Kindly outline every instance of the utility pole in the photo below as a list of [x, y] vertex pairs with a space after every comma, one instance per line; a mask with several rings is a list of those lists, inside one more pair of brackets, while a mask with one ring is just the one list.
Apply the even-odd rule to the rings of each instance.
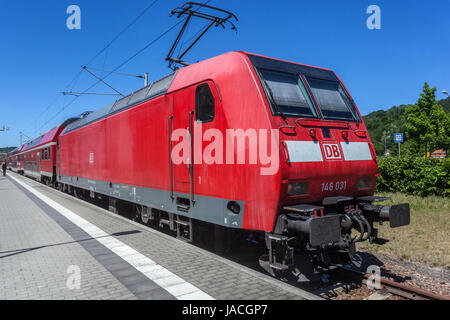
[[387, 152], [387, 147], [386, 138], [389, 138], [391, 136], [385, 136], [384, 140], [385, 150], [385, 154], [384, 152], [385, 156]]

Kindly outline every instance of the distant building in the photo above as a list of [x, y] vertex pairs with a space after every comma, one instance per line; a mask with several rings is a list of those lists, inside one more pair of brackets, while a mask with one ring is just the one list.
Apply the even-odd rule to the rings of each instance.
[[431, 154], [431, 158], [446, 158], [446, 151], [442, 149], [438, 149], [440, 150], [437, 150], [432, 153]]

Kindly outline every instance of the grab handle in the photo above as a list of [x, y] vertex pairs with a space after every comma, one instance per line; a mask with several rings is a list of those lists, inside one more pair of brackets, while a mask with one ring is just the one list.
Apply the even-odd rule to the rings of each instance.
[[172, 157], [171, 159], [172, 153], [172, 142], [171, 140], [173, 128], [173, 117], [171, 114], [168, 119], [168, 149], [169, 155], [168, 153], [169, 159], [169, 173], [170, 197], [173, 202], [174, 198], [173, 181], [173, 172]]

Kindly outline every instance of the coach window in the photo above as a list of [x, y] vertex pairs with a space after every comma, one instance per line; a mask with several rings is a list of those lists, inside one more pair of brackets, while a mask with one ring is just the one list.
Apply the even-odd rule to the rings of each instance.
[[47, 159], [50, 160], [51, 158], [51, 151], [50, 153], [51, 150], [49, 146], [47, 149]]
[[208, 84], [200, 84], [196, 89], [196, 121], [203, 122], [208, 122], [213, 120], [215, 116], [215, 104], [214, 97]]
[[44, 152], [45, 154], [44, 150], [46, 149], [41, 149], [41, 160], [45, 160], [45, 157]]

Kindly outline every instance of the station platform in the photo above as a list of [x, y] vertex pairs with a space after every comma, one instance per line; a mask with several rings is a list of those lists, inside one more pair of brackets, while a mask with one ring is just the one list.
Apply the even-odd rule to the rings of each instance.
[[175, 300], [318, 300], [322, 298], [205, 250], [71, 196], [27, 178], [8, 171], [6, 177], [0, 177], [0, 300], [38, 299], [53, 300], [67, 299], [72, 300], [101, 300], [105, 299], [122, 300], [130, 299]]

